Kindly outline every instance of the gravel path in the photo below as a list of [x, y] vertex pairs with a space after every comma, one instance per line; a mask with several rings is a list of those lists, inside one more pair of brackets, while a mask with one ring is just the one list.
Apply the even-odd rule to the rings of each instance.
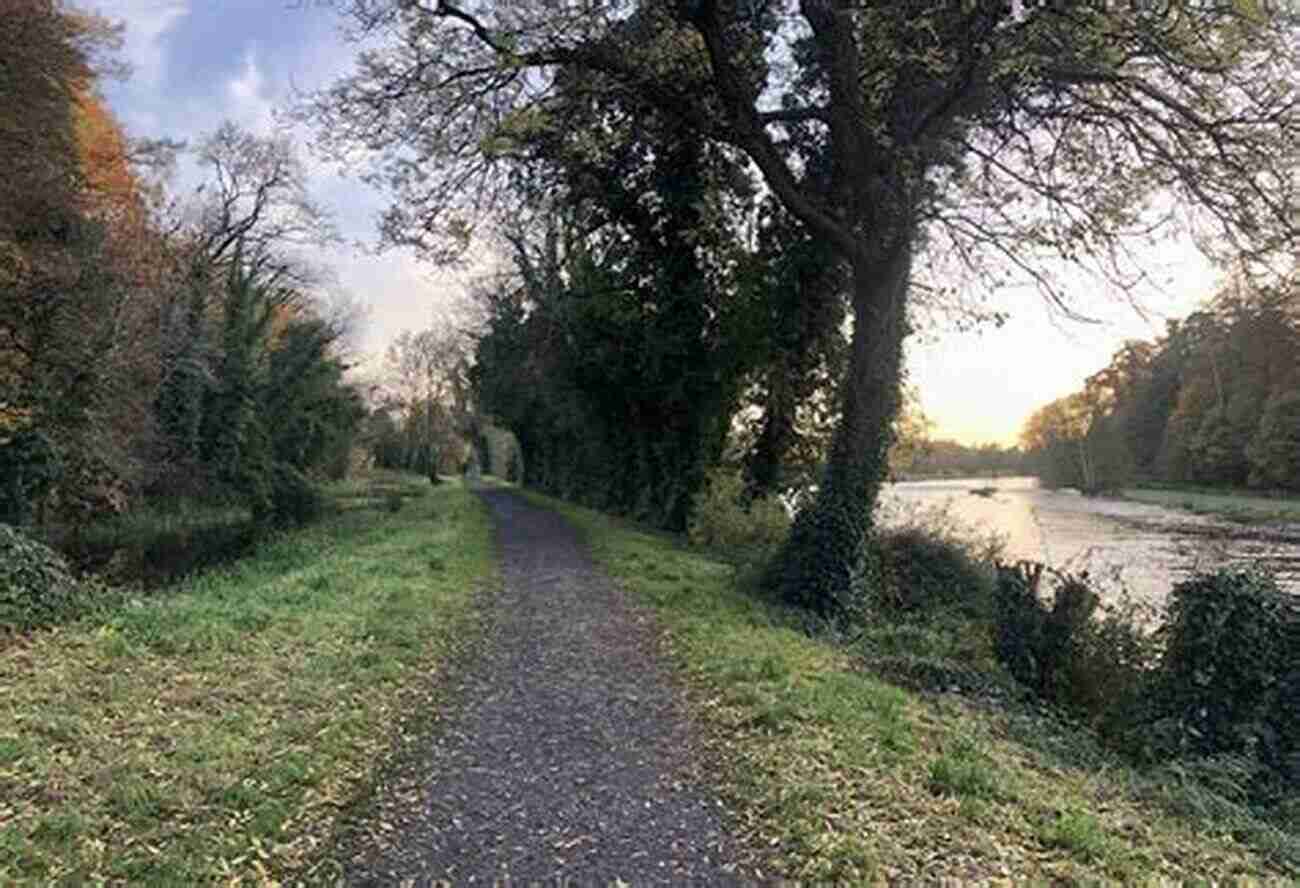
[[489, 606], [490, 629], [481, 651], [454, 676], [453, 707], [408, 775], [406, 788], [380, 804], [382, 824], [365, 832], [389, 837], [363, 848], [349, 861], [346, 882], [353, 885], [512, 884], [744, 884], [751, 880], [724, 825], [725, 813], [713, 795], [691, 779], [690, 733], [656, 653], [650, 617], [632, 606], [591, 561], [575, 531], [555, 513], [533, 506], [507, 490], [482, 490], [494, 518], [505, 586]]

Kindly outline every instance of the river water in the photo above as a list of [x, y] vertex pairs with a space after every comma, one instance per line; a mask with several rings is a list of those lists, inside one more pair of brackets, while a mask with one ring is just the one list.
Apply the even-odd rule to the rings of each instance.
[[[1249, 526], [1162, 507], [1112, 498], [1083, 496], [1071, 490], [1042, 490], [1032, 476], [995, 479], [951, 479], [888, 484], [882, 494], [882, 517], [886, 524], [908, 510], [945, 507], [952, 516], [983, 533], [994, 532], [1005, 539], [1006, 560], [1029, 559], [1076, 572], [1086, 570], [1105, 588], [1126, 587], [1135, 598], [1158, 605], [1174, 582], [1195, 570], [1229, 565], [1264, 564], [1276, 570], [1285, 585], [1300, 595], [1300, 525]], [[973, 490], [996, 487], [990, 496], [976, 495]]]

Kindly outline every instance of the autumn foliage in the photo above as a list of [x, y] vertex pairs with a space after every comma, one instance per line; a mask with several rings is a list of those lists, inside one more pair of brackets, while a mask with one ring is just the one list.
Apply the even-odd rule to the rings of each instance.
[[[0, 183], [0, 477], [0, 520], [15, 524], [80, 524], [104, 513], [121, 512], [150, 494], [222, 495], [279, 521], [276, 503], [304, 502], [302, 471], [345, 465], [351, 430], [359, 424], [359, 396], [346, 385], [335, 345], [342, 330], [312, 308], [311, 277], [281, 250], [290, 234], [303, 243], [325, 220], [305, 195], [303, 178], [288, 143], [243, 132], [229, 123], [200, 145], [200, 160], [218, 180], [207, 201], [170, 199], [162, 182], [139, 163], [141, 156], [164, 157], [171, 146], [139, 143], [126, 134], [96, 89], [117, 42], [117, 29], [101, 18], [70, 10], [54, 0], [10, 0], [0, 21], [0, 154], [7, 166]], [[298, 446], [281, 443], [291, 433]]]

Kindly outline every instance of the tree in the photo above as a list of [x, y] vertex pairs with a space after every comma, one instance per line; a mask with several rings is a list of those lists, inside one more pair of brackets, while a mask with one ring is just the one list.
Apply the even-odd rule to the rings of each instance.
[[[569, 109], [563, 126], [535, 125], [499, 147], [527, 159], [531, 192], [521, 195], [532, 214], [504, 229], [518, 277], [504, 283], [475, 364], [483, 410], [510, 421], [525, 450], [528, 481], [547, 490], [679, 530], [706, 468], [718, 459], [740, 392], [762, 354], [775, 348], [757, 305], [783, 296], [763, 264], [751, 261], [743, 235], [755, 184], [735, 157], [632, 97], [590, 93], [576, 77], [561, 97]], [[519, 368], [521, 353], [533, 367]], [[820, 359], [800, 357], [811, 367]]]
[[815, 485], [839, 416], [838, 385], [847, 362], [847, 339], [843, 331], [847, 312], [847, 275], [828, 244], [811, 237], [807, 229], [771, 198], [763, 201], [757, 246], [747, 258], [745, 276], [753, 283], [756, 318], [751, 336], [758, 343], [757, 380], [748, 400], [757, 416], [757, 432], [744, 458], [748, 497], [755, 498], [793, 488], [808, 489]]
[[[1128, 342], [1114, 355], [1109, 365], [1089, 378], [1074, 399], [1087, 406], [1095, 424], [1087, 434], [1123, 475], [1132, 470], [1145, 476], [1164, 480], [1231, 485], [1280, 483], [1291, 476], [1283, 467], [1289, 447], [1286, 423], [1291, 408], [1284, 394], [1293, 391], [1300, 358], [1300, 314], [1294, 277], [1264, 287], [1238, 274], [1201, 308], [1184, 319], [1169, 321], [1167, 334], [1153, 342]], [[1045, 407], [1026, 428], [1027, 437], [1034, 439], [1045, 480], [1084, 484], [1078, 471], [1069, 467], [1073, 457], [1044, 444], [1044, 425], [1058, 425]]]
[[290, 139], [285, 135], [258, 136], [228, 121], [200, 142], [196, 153], [199, 164], [210, 172], [210, 180], [199, 187], [191, 204], [185, 208], [188, 235], [199, 268], [219, 265], [238, 245], [244, 262], [271, 284], [291, 283], [301, 285], [314, 282], [310, 269], [289, 259], [287, 251], [300, 246], [323, 246], [338, 240], [328, 213], [309, 195], [305, 170]]
[[0, 68], [0, 153], [10, 159], [0, 186], [0, 450], [27, 440], [19, 455], [29, 465], [37, 453], [50, 462], [42, 494], [30, 506], [57, 505], [65, 517], [79, 518], [96, 509], [121, 509], [145, 470], [142, 442], [150, 436], [149, 396], [157, 374], [150, 312], [149, 259], [157, 242], [148, 228], [140, 187], [124, 151], [125, 135], [95, 93], [96, 77], [107, 68], [98, 51], [114, 48], [118, 32], [105, 21], [43, 0], [19, 0], [0, 22], [0, 41], [6, 46], [5, 63]]
[[401, 467], [425, 474], [436, 483], [439, 470], [455, 472], [470, 429], [469, 344], [465, 336], [448, 322], [418, 332], [404, 331], [388, 346], [385, 361], [388, 378], [386, 403], [400, 413], [405, 453]]
[[220, 312], [219, 350], [214, 362], [212, 383], [207, 388], [200, 422], [199, 455], [221, 484], [246, 494], [262, 484], [271, 453], [265, 425], [273, 419], [259, 411], [259, 398], [269, 346], [270, 329], [276, 308], [283, 303], [283, 293], [265, 283], [243, 258], [242, 244], [237, 243], [229, 265]]
[[1300, 489], [1300, 391], [1293, 387], [1276, 390], [1267, 401], [1256, 434], [1250, 443], [1248, 451], [1252, 468], [1251, 483], [1295, 491]]
[[210, 320], [230, 291], [222, 285], [234, 265], [255, 278], [263, 288], [283, 294], [301, 294], [320, 282], [321, 273], [293, 257], [294, 248], [330, 243], [336, 238], [328, 215], [309, 196], [305, 171], [287, 136], [257, 136], [228, 121], [198, 144], [197, 159], [210, 175], [188, 202], [171, 208], [170, 261], [173, 267], [158, 321], [163, 334], [162, 379], [155, 410], [169, 446], [162, 459], [196, 471], [200, 463], [206, 398], [223, 352]]
[[1132, 480], [1133, 470], [1131, 457], [1120, 432], [1103, 389], [1095, 383], [1098, 377], [1093, 376], [1085, 390], [1056, 400], [1035, 411], [1026, 422], [1021, 437], [1022, 446], [1036, 465], [1040, 480], [1046, 488], [1073, 487], [1088, 495], [1117, 490]]
[[11, 238], [15, 227], [76, 204], [81, 196], [84, 172], [78, 160], [78, 102], [86, 98], [96, 75], [96, 53], [117, 47], [121, 33], [102, 18], [70, 10], [55, 0], [10, 0], [0, 21], [0, 45], [5, 46], [5, 63], [0, 68], [0, 155], [6, 158], [5, 176], [0, 181], [0, 244]]
[[341, 327], [318, 317], [298, 316], [289, 321], [276, 338], [268, 356], [266, 382], [261, 401], [266, 416], [270, 418], [268, 437], [272, 455], [275, 460], [303, 471], [315, 470], [335, 480], [345, 477], [350, 466], [351, 452], [366, 414], [361, 393], [343, 380], [348, 367], [333, 351], [342, 333]]
[[[445, 257], [489, 203], [509, 164], [491, 150], [497, 135], [547, 114], [562, 71], [584, 71], [610, 90], [631, 92], [709, 139], [745, 152], [783, 205], [849, 267], [854, 324], [850, 364], [839, 388], [841, 417], [815, 504], [801, 511], [771, 578], [787, 600], [833, 617], [853, 610], [865, 544], [892, 437], [915, 257], [928, 246], [940, 245], [979, 268], [984, 257], [997, 255], [1060, 297], [1041, 261], [1047, 255], [1124, 272], [1126, 235], [1150, 230], [1151, 201], [1168, 193], [1192, 208], [1193, 221], [1232, 251], [1266, 261], [1297, 242], [1295, 78], [1300, 42], [1296, 15], [1251, 4], [1005, 4], [998, 2], [918, 2], [689, 0], [627, 3], [480, 2], [471, 6], [440, 0], [432, 6], [408, 2], [357, 3], [353, 13], [362, 30], [391, 29], [396, 43], [360, 56], [357, 70], [314, 102], [327, 146], [378, 150], [397, 200], [382, 229], [388, 240], [414, 243]], [[797, 171], [811, 159], [794, 145], [818, 145], [831, 171], [829, 189], [801, 180]], [[788, 139], [802, 129], [819, 138]]]

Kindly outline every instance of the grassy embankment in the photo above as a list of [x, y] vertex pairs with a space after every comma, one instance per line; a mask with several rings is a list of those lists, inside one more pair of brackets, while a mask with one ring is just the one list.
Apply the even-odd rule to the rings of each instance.
[[1300, 497], [1281, 497], [1244, 489], [1230, 489], [1172, 485], [1168, 486], [1145, 486], [1123, 490], [1123, 497], [1130, 500], [1189, 511], [1196, 514], [1249, 524], [1300, 523]]
[[[965, 880], [1048, 881], [1291, 881], [1300, 875], [1300, 839], [1260, 821], [1240, 806], [1201, 791], [1171, 773], [1139, 773], [1102, 749], [1086, 731], [1031, 706], [904, 690], [870, 673], [860, 648], [835, 646], [807, 638], [768, 606], [735, 590], [731, 567], [658, 535], [645, 533], [588, 510], [537, 497], [580, 525], [607, 571], [656, 609], [692, 705], [708, 736], [706, 754], [751, 844], [769, 849], [776, 863], [795, 879], [866, 881], [947, 877]], [[874, 631], [870, 645], [919, 653], [965, 644], [961, 660], [977, 661], [988, 642], [910, 627]]]
[[[265, 542], [250, 556], [98, 617], [0, 643], [0, 884], [254, 884], [275, 878], [326, 881], [316, 866], [342, 811], [363, 797], [419, 711], [427, 711], [436, 697], [434, 674], [475, 632], [473, 597], [478, 585], [495, 581], [489, 519], [478, 501], [457, 483], [431, 488], [424, 479], [387, 477], [382, 484], [364, 480], [331, 489], [340, 511], [315, 525]], [[392, 494], [406, 495], [400, 511], [388, 511]]]

